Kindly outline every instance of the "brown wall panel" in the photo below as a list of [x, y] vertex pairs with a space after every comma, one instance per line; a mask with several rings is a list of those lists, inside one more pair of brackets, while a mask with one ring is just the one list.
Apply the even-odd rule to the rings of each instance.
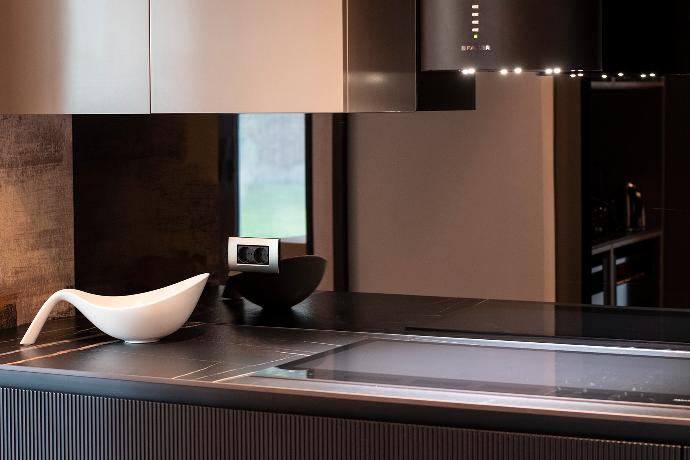
[[555, 296], [555, 234], [553, 164], [553, 83], [551, 78], [524, 74], [519, 78], [505, 78], [497, 74], [482, 74], [477, 77], [477, 111], [382, 114], [355, 114], [348, 117], [348, 183], [350, 286], [352, 291], [542, 301], [553, 301]]
[[[14, 326], [15, 317], [18, 324], [28, 323], [50, 294], [74, 284], [74, 260], [71, 116], [14, 116], [0, 115], [0, 323], [0, 327]], [[72, 310], [66, 305], [55, 313], [59, 315], [71, 314]]]

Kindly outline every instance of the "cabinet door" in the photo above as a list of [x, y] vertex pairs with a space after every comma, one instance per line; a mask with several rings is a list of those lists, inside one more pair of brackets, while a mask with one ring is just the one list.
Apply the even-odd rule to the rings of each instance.
[[683, 460], [683, 448], [679, 445], [616, 441], [473, 430], [250, 411], [181, 404], [175, 404], [47, 392], [0, 388], [0, 415], [4, 425], [0, 433], [0, 451], [8, 458], [71, 460], [86, 459], [143, 459], [188, 460], [192, 459], [269, 460], [293, 459], [308, 460], [601, 460]]
[[146, 113], [150, 111], [148, 42], [149, 38], [149, 0], [1, 0], [0, 5], [0, 113]]
[[166, 113], [175, 112], [336, 112], [344, 110], [344, 50], [343, 0], [151, 0], [151, 56], [152, 112]]

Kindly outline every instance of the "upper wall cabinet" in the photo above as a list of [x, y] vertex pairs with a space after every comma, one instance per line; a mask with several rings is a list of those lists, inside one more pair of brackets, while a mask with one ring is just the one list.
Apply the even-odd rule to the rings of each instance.
[[151, 0], [151, 92], [152, 112], [326, 112], [415, 110], [416, 35], [415, 0]]
[[0, 5], [0, 113], [148, 113], [150, 109], [149, 86], [149, 0], [1, 0]]

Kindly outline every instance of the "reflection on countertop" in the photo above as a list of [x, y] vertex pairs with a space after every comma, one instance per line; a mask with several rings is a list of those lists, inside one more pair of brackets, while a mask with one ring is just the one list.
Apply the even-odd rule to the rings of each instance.
[[[475, 390], [463, 391], [369, 383], [301, 381], [261, 377], [260, 372], [365, 340], [417, 340], [450, 343], [457, 341], [494, 346], [500, 342], [540, 348], [545, 343], [563, 343], [578, 346], [613, 345], [624, 355], [627, 347], [650, 350], [672, 350], [683, 356], [690, 351], [687, 332], [690, 327], [690, 313], [678, 310], [615, 308], [524, 302], [393, 295], [319, 292], [291, 310], [272, 314], [244, 301], [224, 302], [216, 289], [207, 290], [191, 319], [182, 329], [157, 343], [140, 345], [125, 344], [101, 333], [82, 317], [49, 321], [35, 346], [20, 347], [19, 342], [25, 327], [0, 332], [0, 386], [35, 390], [73, 392], [89, 395], [272, 411], [377, 419], [384, 416], [411, 423], [428, 423], [478, 411], [497, 428], [514, 430], [517, 416], [522, 427], [535, 422], [534, 428], [544, 432], [543, 416], [585, 418], [601, 425], [587, 424], [588, 435], [597, 432], [604, 436], [611, 430], [622, 433], [621, 423], [631, 423], [631, 439], [674, 439], [690, 427], [690, 411], [684, 406], [614, 405], [613, 401], [576, 401], [571, 398], [534, 399], [530, 394], [495, 393], [477, 381]], [[670, 431], [656, 430], [650, 438], [640, 422], [666, 426]], [[574, 421], [572, 434], [579, 434], [582, 426]]]

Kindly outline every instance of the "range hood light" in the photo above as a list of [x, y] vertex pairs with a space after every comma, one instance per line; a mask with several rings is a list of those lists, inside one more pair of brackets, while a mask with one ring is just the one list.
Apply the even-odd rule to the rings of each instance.
[[[420, 67], [422, 71], [451, 71], [468, 67], [497, 72], [509, 63], [511, 71], [518, 64], [527, 72], [543, 75], [557, 75], [556, 65], [560, 65], [566, 75], [584, 73], [585, 77], [599, 80], [603, 72], [607, 73], [611, 82], [620, 71], [632, 80], [639, 80], [644, 72], [647, 80], [675, 74], [690, 75], [690, 22], [690, 0], [673, 0], [654, 2], [620, 0], [418, 0], [419, 16], [419, 45]], [[649, 68], [654, 69], [655, 77], [651, 76]]]

